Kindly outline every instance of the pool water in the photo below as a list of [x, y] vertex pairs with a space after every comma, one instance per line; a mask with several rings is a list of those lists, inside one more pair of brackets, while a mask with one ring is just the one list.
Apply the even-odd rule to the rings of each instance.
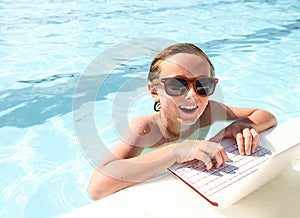
[[[226, 104], [244, 107], [258, 107], [272, 112], [280, 123], [300, 115], [300, 18], [300, 0], [283, 1], [260, 0], [238, 1], [233, 0], [181, 1], [117, 1], [113, 2], [80, 0], [44, 0], [24, 0], [14, 1], [2, 0], [0, 6], [0, 138], [0, 217], [55, 217], [91, 202], [86, 191], [87, 184], [93, 169], [93, 165], [80, 145], [74, 125], [74, 110], [80, 110], [73, 106], [77, 85], [89, 64], [100, 54], [118, 43], [143, 37], [159, 37], [180, 42], [191, 42], [196, 44], [208, 54], [214, 64]], [[107, 86], [103, 85], [95, 98], [93, 116], [102, 142], [109, 147], [117, 141], [117, 134], [113, 131], [112, 112], [116, 103], [116, 96], [122, 97], [138, 91], [139, 95], [132, 102], [126, 119], [152, 112], [153, 102], [144, 87], [147, 83], [146, 78], [151, 56], [119, 65], [106, 79]], [[139, 81], [135, 86], [125, 90], [119, 89], [120, 84], [130, 80], [139, 74]], [[113, 115], [117, 116], [117, 109]]]

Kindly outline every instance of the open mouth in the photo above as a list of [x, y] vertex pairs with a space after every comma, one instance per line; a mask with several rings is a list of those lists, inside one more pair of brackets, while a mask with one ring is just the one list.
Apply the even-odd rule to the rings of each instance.
[[179, 106], [179, 109], [184, 112], [187, 113], [192, 113], [196, 111], [198, 107], [199, 106], [194, 105], [192, 106], [182, 105], [184, 106]]

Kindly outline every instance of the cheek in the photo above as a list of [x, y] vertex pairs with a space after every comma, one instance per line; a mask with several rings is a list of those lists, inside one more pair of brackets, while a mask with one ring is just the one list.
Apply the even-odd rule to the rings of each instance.
[[160, 100], [161, 100], [161, 104], [162, 104], [167, 107], [172, 105], [176, 105], [176, 103], [174, 102], [175, 101], [167, 97], [161, 97]]
[[161, 107], [165, 110], [172, 111], [173, 114], [175, 112], [173, 111], [178, 111], [176, 100], [173, 99], [168, 96], [161, 96], [160, 99]]

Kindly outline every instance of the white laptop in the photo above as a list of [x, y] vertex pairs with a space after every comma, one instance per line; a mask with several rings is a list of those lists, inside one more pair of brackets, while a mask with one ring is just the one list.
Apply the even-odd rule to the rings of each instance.
[[[261, 134], [260, 139], [260, 145], [255, 153], [250, 156], [243, 156], [239, 155], [235, 141], [231, 139], [226, 139], [221, 142], [227, 152], [230, 161], [226, 163], [222, 168], [206, 171], [203, 163], [198, 161], [182, 164], [177, 164], [169, 168], [172, 173], [214, 206], [221, 208], [227, 207], [231, 205], [276, 177], [300, 160], [300, 134], [296, 135], [294, 131], [283, 128], [288, 125], [284, 125], [279, 128], [276, 127]], [[286, 138], [278, 138], [279, 134], [280, 136], [284, 130]], [[300, 124], [296, 124], [295, 128], [299, 129]], [[269, 141], [273, 141], [272, 145]]]

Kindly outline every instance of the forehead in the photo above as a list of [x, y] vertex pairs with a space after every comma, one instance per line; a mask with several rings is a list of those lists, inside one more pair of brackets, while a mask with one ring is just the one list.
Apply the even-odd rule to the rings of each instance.
[[167, 59], [162, 62], [160, 67], [161, 71], [161, 75], [168, 76], [183, 76], [189, 78], [194, 78], [204, 76], [210, 76], [210, 67], [209, 63], [202, 57], [197, 55], [192, 54], [181, 53], [174, 55]]

